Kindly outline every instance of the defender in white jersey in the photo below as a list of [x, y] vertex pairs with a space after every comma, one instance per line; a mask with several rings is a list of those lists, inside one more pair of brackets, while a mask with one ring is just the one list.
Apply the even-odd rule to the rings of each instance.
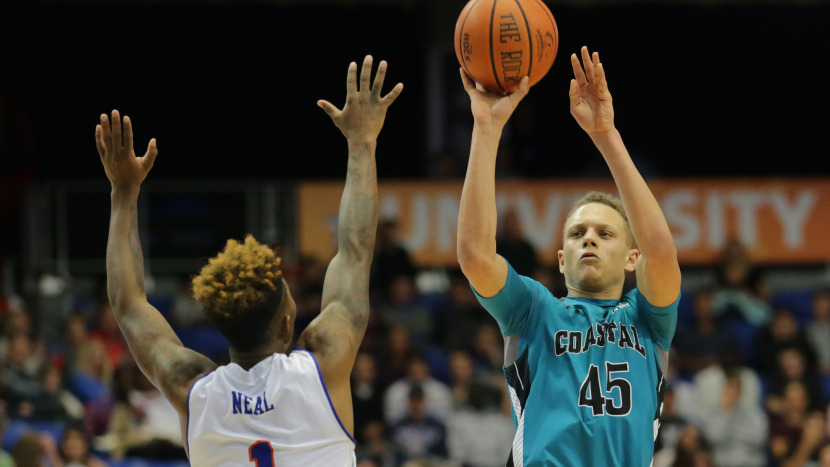
[[386, 96], [381, 96], [387, 65], [382, 61], [371, 84], [372, 56], [366, 56], [358, 82], [356, 62], [350, 63], [347, 76], [347, 101], [342, 111], [323, 99], [318, 104], [347, 138], [349, 150], [347, 178], [341, 202], [338, 229], [339, 249], [328, 269], [324, 283], [321, 313], [300, 336], [295, 349], [292, 345], [296, 305], [279, 270], [280, 260], [271, 249], [248, 236], [243, 243], [230, 239], [221, 253], [212, 258], [193, 282], [194, 297], [203, 307], [207, 317], [229, 341], [231, 364], [219, 367], [204, 356], [184, 347], [162, 315], [145, 300], [143, 262], [137, 224], [137, 200], [140, 188], [158, 153], [155, 139], [151, 140], [144, 157], [135, 157], [131, 121], [114, 110], [110, 119], [104, 113], [96, 130], [97, 149], [112, 187], [111, 218], [107, 252], [107, 282], [109, 298], [119, 325], [141, 370], [176, 408], [192, 466], [354, 466], [353, 414], [349, 378], [369, 318], [368, 283], [378, 217], [378, 200], [375, 161], [376, 140], [383, 125], [387, 109], [403, 89], [400, 83]]

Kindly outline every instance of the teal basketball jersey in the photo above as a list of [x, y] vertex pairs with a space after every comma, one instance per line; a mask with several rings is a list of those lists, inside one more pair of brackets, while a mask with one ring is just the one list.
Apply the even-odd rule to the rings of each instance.
[[649, 466], [652, 460], [665, 383], [662, 370], [668, 363], [667, 351], [675, 331], [678, 302], [666, 307], [652, 307], [636, 288], [617, 301], [574, 297], [559, 299], [540, 283], [518, 274], [508, 264], [508, 276], [504, 288], [490, 299], [477, 295], [479, 301], [497, 321], [505, 339], [505, 375], [511, 399], [516, 434], [507, 466]]

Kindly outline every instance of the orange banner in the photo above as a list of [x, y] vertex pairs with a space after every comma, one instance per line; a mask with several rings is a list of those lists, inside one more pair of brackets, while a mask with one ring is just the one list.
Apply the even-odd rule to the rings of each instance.
[[[717, 180], [649, 181], [649, 185], [661, 206], [672, 231], [682, 264], [702, 264], [716, 261], [721, 247], [727, 239], [736, 238], [749, 249], [754, 260], [761, 263], [817, 263], [830, 261], [830, 179], [769, 179], [765, 180]], [[386, 182], [379, 185], [382, 218], [397, 219], [401, 242], [419, 266], [457, 265], [455, 249], [457, 216], [462, 183], [456, 182]], [[617, 193], [612, 181], [549, 181], [497, 182], [497, 204], [500, 215], [508, 209], [514, 210], [530, 243], [536, 247], [542, 261], [553, 264], [562, 242], [561, 232], [564, 221], [574, 202], [590, 189]], [[299, 244], [301, 252], [327, 261], [335, 254], [337, 217], [342, 187], [341, 183], [304, 183], [299, 185]]]

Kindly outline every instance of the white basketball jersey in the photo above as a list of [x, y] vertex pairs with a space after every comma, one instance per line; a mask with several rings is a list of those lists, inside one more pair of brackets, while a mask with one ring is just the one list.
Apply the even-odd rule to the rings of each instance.
[[296, 349], [288, 355], [277, 353], [258, 363], [248, 371], [233, 363], [220, 367], [197, 380], [191, 389], [188, 400], [188, 412], [187, 439], [190, 463], [194, 466], [309, 467], [352, 467], [356, 465], [353, 439], [345, 429], [335, 411], [314, 356], [306, 350]]

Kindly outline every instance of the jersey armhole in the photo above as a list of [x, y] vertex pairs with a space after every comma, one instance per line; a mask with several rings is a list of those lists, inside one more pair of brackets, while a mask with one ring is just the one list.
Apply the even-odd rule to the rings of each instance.
[[190, 412], [190, 398], [194, 388], [199, 381], [211, 374], [215, 371], [215, 369], [206, 373], [195, 379], [188, 392], [187, 403], [187, 413], [186, 428], [184, 444], [185, 450], [189, 460], [190, 457], [189, 446], [189, 428], [191, 415]]
[[318, 363], [313, 353], [305, 349], [294, 348], [294, 350], [305, 352], [310, 356], [315, 365], [320, 382], [332, 412], [336, 420], [344, 433], [353, 444], [357, 444], [354, 438], [345, 427], [340, 418], [331, 400], [328, 390]]

